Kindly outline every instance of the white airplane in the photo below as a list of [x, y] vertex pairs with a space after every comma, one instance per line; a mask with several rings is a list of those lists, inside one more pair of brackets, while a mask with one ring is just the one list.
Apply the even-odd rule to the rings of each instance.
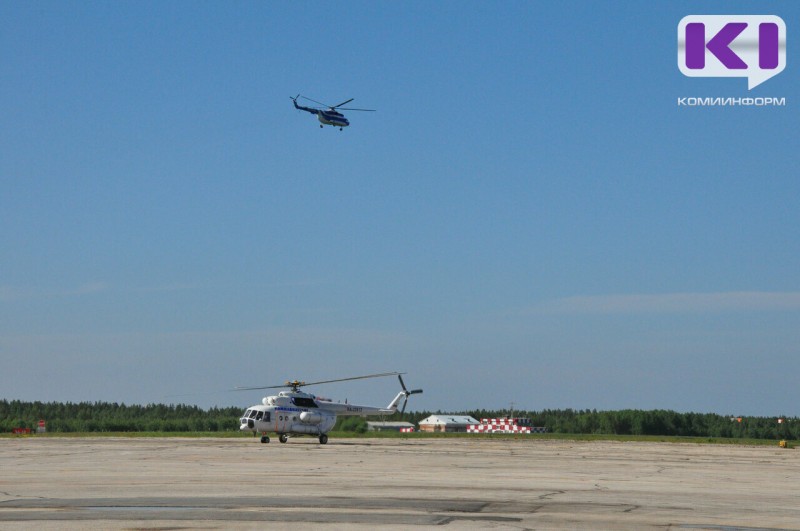
[[[261, 404], [249, 407], [240, 418], [240, 430], [263, 434], [260, 441], [267, 444], [270, 440], [266, 433], [277, 433], [281, 443], [286, 443], [289, 437], [305, 435], [318, 437], [320, 444], [326, 444], [328, 440], [327, 434], [335, 425], [337, 416], [356, 416], [389, 415], [397, 412], [399, 403], [403, 400], [401, 413], [404, 413], [409, 395], [423, 393], [423, 389], [407, 390], [399, 371], [316, 382], [301, 382], [297, 380], [276, 386], [254, 387], [239, 387], [235, 390], [256, 390], [288, 387], [292, 390], [279, 392], [277, 396], [264, 397]], [[368, 406], [333, 402], [299, 390], [300, 387], [328, 383], [396, 375], [399, 379], [402, 389], [386, 407]]]

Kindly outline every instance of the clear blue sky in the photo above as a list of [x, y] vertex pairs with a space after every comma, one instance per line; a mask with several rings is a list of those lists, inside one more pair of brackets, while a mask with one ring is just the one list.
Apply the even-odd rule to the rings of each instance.
[[[181, 402], [244, 407], [260, 400], [261, 393], [229, 393], [227, 388], [405, 370], [408, 385], [426, 389], [410, 407], [446, 411], [486, 408], [655, 408], [750, 415], [800, 415], [800, 138], [798, 134], [800, 5], [792, 2], [401, 2], [237, 2], [0, 2], [0, 398], [51, 401]], [[688, 14], [777, 14], [787, 22], [786, 70], [748, 93], [745, 79], [685, 78], [676, 65], [678, 22]], [[340, 132], [293, 108], [288, 97], [300, 93], [332, 104], [354, 97], [353, 106], [379, 109], [376, 113], [347, 113], [352, 126]], [[317, 394], [383, 405], [399, 386], [389, 379], [322, 386]], [[678, 107], [678, 97], [786, 97], [785, 107]]]

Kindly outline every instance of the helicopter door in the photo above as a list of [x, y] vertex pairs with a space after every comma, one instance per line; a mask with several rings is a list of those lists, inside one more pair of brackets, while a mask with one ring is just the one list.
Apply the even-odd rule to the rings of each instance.
[[291, 425], [290, 416], [288, 411], [281, 411], [279, 410], [274, 412], [275, 416], [275, 431], [278, 433], [284, 433], [289, 429]]
[[271, 429], [271, 412], [268, 410], [264, 411], [258, 411], [258, 412], [255, 418], [256, 424], [260, 431], [267, 431]]

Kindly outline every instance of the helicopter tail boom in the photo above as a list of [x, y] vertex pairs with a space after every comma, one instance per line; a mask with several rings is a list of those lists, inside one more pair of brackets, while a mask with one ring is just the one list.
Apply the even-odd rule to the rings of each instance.
[[299, 93], [297, 96], [293, 97], [290, 96], [290, 98], [293, 102], [293, 104], [296, 109], [305, 111], [314, 114], [319, 115], [320, 111], [317, 109], [312, 108], [303, 106], [297, 104], [297, 99], [301, 97], [302, 97]]
[[390, 413], [395, 413], [401, 400], [406, 396], [404, 391], [400, 391], [396, 396], [386, 407], [383, 411]]

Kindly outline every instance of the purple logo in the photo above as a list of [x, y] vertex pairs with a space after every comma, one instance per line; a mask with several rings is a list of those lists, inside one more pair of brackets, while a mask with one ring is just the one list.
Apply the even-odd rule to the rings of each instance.
[[748, 89], [751, 89], [783, 71], [786, 63], [786, 27], [782, 18], [772, 15], [690, 15], [682, 19], [678, 26], [678, 65], [681, 72], [688, 77], [748, 77]]

